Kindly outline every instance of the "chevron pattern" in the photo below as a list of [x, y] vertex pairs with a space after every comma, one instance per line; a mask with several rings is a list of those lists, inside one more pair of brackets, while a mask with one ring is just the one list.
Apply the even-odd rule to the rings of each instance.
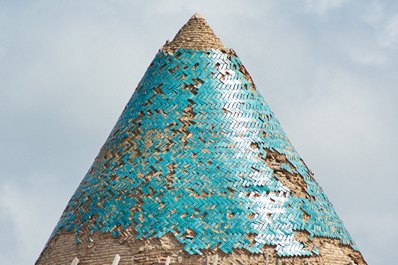
[[[190, 254], [201, 254], [204, 250], [217, 248], [227, 253], [237, 249], [245, 249], [252, 253], [261, 253], [264, 245], [274, 245], [279, 256], [307, 256], [320, 254], [311, 242], [313, 237], [323, 237], [339, 239], [342, 244], [352, 246], [356, 251], [356, 246], [324, 193], [288, 139], [275, 116], [255, 88], [251, 79], [238, 57], [233, 51], [178, 49], [173, 54], [159, 50], [92, 166], [70, 201], [52, 235], [67, 231], [74, 231], [77, 242], [89, 240], [94, 233], [108, 233], [119, 239], [161, 237], [168, 233], [172, 233]], [[296, 231], [305, 231], [309, 236], [308, 243], [296, 239]]]

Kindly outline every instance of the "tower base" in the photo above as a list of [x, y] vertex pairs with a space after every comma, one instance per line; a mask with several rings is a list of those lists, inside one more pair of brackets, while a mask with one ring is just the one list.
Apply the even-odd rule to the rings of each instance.
[[253, 254], [245, 250], [235, 250], [231, 253], [227, 254], [220, 251], [214, 250], [204, 252], [203, 255], [192, 255], [183, 250], [179, 242], [171, 235], [166, 235], [159, 239], [133, 240], [129, 239], [123, 240], [115, 238], [109, 235], [99, 234], [93, 236], [89, 242], [76, 243], [75, 235], [71, 233], [62, 233], [56, 235], [50, 240], [35, 265], [60, 265], [71, 264], [76, 257], [79, 260], [78, 265], [102, 265], [107, 264], [111, 265], [117, 255], [121, 256], [118, 265], [159, 265], [164, 264], [175, 265], [179, 264], [190, 265], [238, 265], [263, 265], [267, 264], [271, 265], [275, 264], [282, 265], [350, 265], [365, 265], [366, 263], [359, 252], [355, 251], [350, 246], [345, 246], [340, 244], [339, 240], [324, 238], [315, 238], [311, 241], [319, 251], [319, 255], [314, 255], [310, 257], [278, 257], [273, 246], [265, 246], [262, 254]]

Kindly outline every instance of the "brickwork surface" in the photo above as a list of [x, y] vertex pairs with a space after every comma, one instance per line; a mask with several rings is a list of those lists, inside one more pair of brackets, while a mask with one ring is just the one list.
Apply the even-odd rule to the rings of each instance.
[[320, 255], [309, 257], [295, 257], [285, 258], [277, 257], [276, 253], [272, 246], [265, 246], [263, 249], [263, 254], [253, 254], [247, 251], [241, 250], [237, 250], [230, 254], [215, 250], [207, 251], [202, 255], [190, 255], [182, 249], [180, 244], [172, 235], [166, 235], [160, 239], [140, 240], [127, 240], [122, 242], [112, 237], [101, 234], [92, 237], [92, 242], [84, 244], [76, 244], [75, 239], [73, 234], [62, 234], [54, 237], [49, 243], [47, 248], [35, 265], [61, 265], [70, 264], [74, 257], [79, 258], [79, 265], [102, 265], [111, 264], [116, 254], [120, 255], [121, 259], [118, 265], [156, 265], [165, 264], [167, 257], [171, 258], [171, 264], [199, 265], [212, 264], [218, 254], [218, 265], [266, 265], [277, 264], [277, 258], [279, 259], [280, 265], [316, 265], [320, 264], [325, 265], [344, 265], [353, 264], [362, 265], [366, 264], [359, 253], [348, 247], [340, 245], [338, 240], [317, 238], [314, 242], [319, 250]]
[[172, 52], [178, 49], [193, 49], [197, 50], [210, 49], [216, 49], [221, 50], [225, 49], [219, 38], [215, 34], [214, 32], [209, 26], [204, 18], [198, 14], [195, 14], [180, 30], [176, 35], [173, 40], [165, 45], [162, 49], [164, 51], [168, 51]]

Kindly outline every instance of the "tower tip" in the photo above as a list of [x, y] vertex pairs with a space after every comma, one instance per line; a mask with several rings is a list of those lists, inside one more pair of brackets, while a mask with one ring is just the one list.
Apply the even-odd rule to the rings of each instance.
[[191, 18], [191, 19], [194, 18], [204, 19], [204, 18], [199, 12], [195, 12]]
[[170, 51], [172, 52], [180, 48], [183, 49], [201, 50], [212, 49], [222, 50], [226, 48], [224, 46], [221, 42], [202, 15], [200, 13], [196, 12], [181, 29], [177, 33], [172, 41], [165, 44], [162, 48], [163, 51]]

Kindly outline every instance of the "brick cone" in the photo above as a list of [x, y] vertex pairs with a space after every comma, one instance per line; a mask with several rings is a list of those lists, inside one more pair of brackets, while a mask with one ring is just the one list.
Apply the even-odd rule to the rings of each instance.
[[356, 245], [313, 175], [292, 145], [275, 116], [256, 88], [252, 79], [235, 52], [225, 47], [201, 15], [195, 14], [182, 28], [171, 42], [166, 43], [151, 63], [96, 159], [69, 202], [36, 264], [40, 265], [89, 264], [143, 264], [331, 264], [335, 265], [366, 264]]

